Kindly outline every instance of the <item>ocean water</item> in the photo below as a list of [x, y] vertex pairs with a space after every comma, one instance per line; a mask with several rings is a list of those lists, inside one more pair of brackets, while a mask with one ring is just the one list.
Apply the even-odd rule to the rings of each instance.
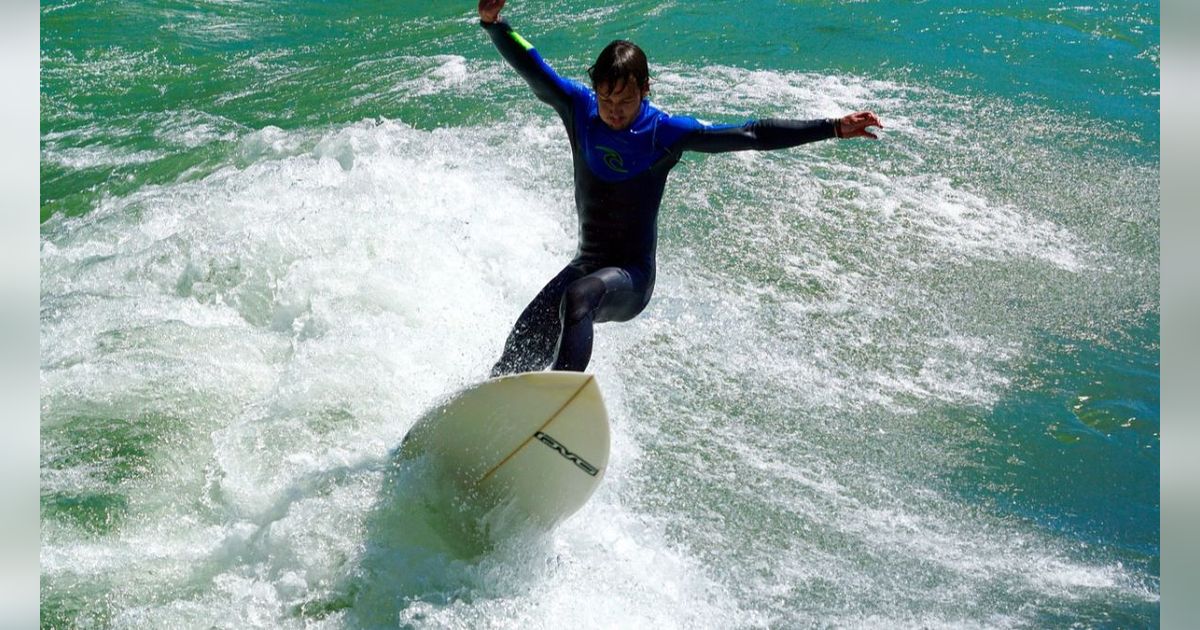
[[604, 484], [584, 509], [548, 535], [521, 535], [479, 548], [455, 538], [455, 518], [430, 507], [437, 492], [418, 471], [395, 468], [388, 454], [427, 407], [486, 374], [518, 312], [575, 250], [567, 138], [552, 110], [533, 99], [476, 26], [472, 2], [56, 1], [42, 2], [41, 409], [42, 626], [46, 628], [931, 628], [1156, 627], [1159, 619], [1159, 6], [1157, 2], [918, 3], [664, 0], [515, 2], [504, 13], [561, 73], [579, 79], [604, 43], [621, 36], [639, 42], [651, 57], [653, 101], [666, 110], [726, 123], [758, 117], [819, 118], [870, 108], [885, 121], [881, 141], [821, 142], [782, 152], [687, 156], [670, 179], [660, 218], [659, 284], [649, 308], [631, 323], [600, 325], [592, 366], [611, 407], [614, 452]]

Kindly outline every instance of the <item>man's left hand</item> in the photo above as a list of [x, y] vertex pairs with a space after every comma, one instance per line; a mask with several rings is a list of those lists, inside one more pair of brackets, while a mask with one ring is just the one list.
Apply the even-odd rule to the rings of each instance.
[[878, 139], [877, 135], [866, 128], [875, 127], [882, 128], [883, 126], [879, 119], [872, 111], [860, 111], [843, 117], [836, 122], [837, 137], [842, 138], [866, 137], [872, 139]]

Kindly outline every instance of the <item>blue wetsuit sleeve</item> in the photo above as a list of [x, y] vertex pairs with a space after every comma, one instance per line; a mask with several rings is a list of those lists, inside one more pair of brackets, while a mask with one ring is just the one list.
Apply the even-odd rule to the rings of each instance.
[[772, 150], [792, 147], [807, 143], [835, 137], [835, 123], [833, 119], [823, 119], [803, 121], [797, 120], [773, 119], [752, 120], [742, 125], [705, 125], [692, 119], [684, 118], [678, 123], [687, 128], [673, 148], [678, 151], [694, 151], [712, 153], [747, 150]]
[[581, 89], [579, 85], [561, 77], [546, 63], [530, 43], [513, 30], [507, 22], [500, 20], [493, 23], [480, 22], [503, 57], [522, 77], [529, 85], [537, 98], [551, 105], [564, 117], [568, 114], [572, 106], [575, 93]]

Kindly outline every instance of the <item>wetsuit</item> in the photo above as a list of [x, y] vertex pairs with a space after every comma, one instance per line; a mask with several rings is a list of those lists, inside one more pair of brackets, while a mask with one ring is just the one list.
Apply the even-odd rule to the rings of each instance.
[[671, 116], [644, 100], [632, 124], [624, 130], [612, 130], [600, 119], [595, 92], [583, 84], [560, 77], [528, 42], [502, 20], [491, 24], [481, 23], [504, 58], [523, 77], [537, 97], [553, 107], [564, 122], [572, 148], [579, 241], [577, 256], [542, 289], [517, 320], [491, 375], [546, 369], [584, 371], [591, 357], [593, 323], [629, 320], [641, 312], [649, 301], [654, 284], [658, 213], [668, 173], [686, 151], [714, 152], [779, 149], [835, 137], [833, 119], [802, 121], [763, 119], [739, 125], [707, 125], [689, 117]]

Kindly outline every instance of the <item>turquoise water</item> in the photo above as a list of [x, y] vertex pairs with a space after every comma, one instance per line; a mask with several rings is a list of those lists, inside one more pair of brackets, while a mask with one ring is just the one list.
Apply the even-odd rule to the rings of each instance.
[[719, 122], [769, 116], [817, 118], [872, 108], [886, 123], [881, 142], [823, 142], [784, 152], [688, 157], [671, 177], [661, 215], [658, 288], [647, 312], [629, 324], [600, 326], [592, 365], [612, 409], [614, 453], [606, 481], [586, 508], [551, 534], [466, 550], [420, 474], [391, 467], [388, 453], [427, 407], [488, 371], [516, 314], [574, 251], [569, 152], [553, 111], [533, 99], [474, 24], [472, 3], [387, 2], [113, 1], [42, 3], [42, 618], [44, 627], [1099, 627], [1153, 627], [1159, 620], [1158, 3], [712, 2], [515, 3], [504, 13], [562, 74], [579, 78], [603, 44], [619, 36], [639, 41], [651, 58], [654, 102], [665, 109]]

